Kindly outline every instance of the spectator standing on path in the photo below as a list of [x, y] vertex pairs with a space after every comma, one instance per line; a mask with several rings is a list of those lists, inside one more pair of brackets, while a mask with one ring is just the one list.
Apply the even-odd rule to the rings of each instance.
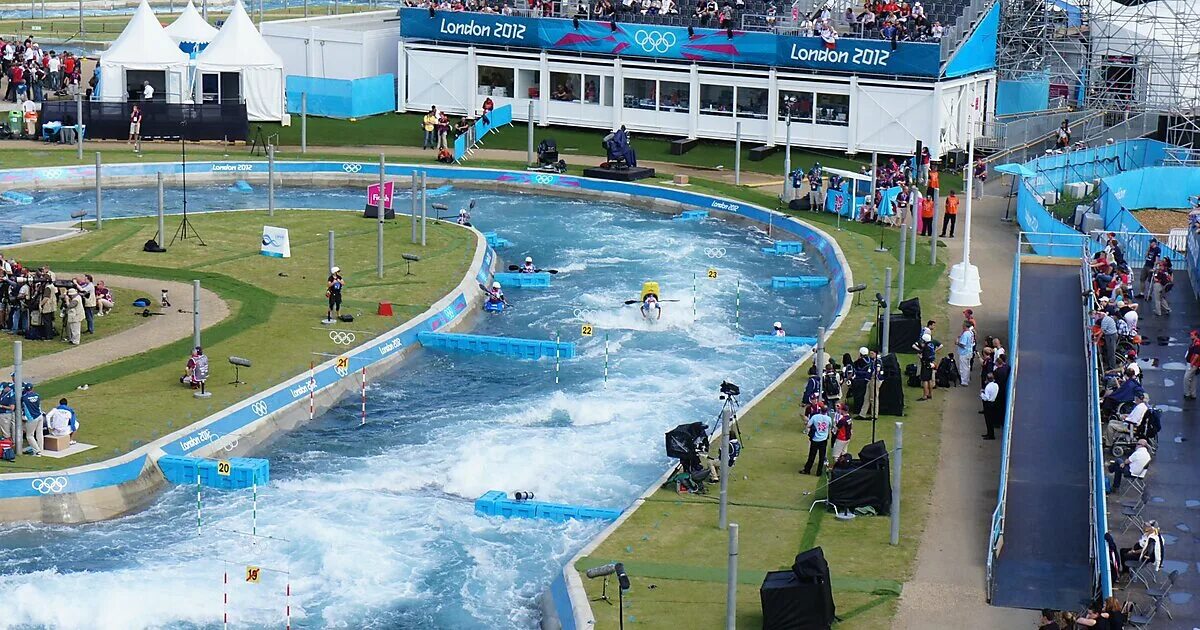
[[959, 200], [956, 196], [954, 190], [951, 190], [945, 201], [945, 210], [942, 223], [940, 237], [947, 238], [947, 228], [949, 228], [949, 238], [953, 238], [956, 225], [957, 214], [959, 206]]
[[0, 382], [0, 438], [7, 439], [13, 439], [12, 430], [15, 426], [19, 431], [19, 425], [16, 424], [16, 399], [14, 386], [11, 381]]
[[916, 344], [920, 360], [920, 370], [919, 374], [923, 392], [923, 396], [918, 401], [930, 400], [932, 396], [933, 377], [937, 351], [942, 345], [932, 339], [931, 335], [926, 334], [922, 337], [921, 341]]
[[79, 293], [83, 307], [87, 334], [94, 334], [94, 319], [96, 314], [97, 302], [96, 290], [93, 278], [90, 274], [85, 274], [82, 279], [78, 278], [74, 279], [75, 286]]
[[814, 460], [818, 460], [816, 476], [821, 477], [825, 465], [827, 456], [828, 440], [832, 423], [830, 416], [825, 413], [825, 409], [822, 405], [816, 413], [809, 416], [807, 424], [807, 430], [810, 441], [810, 445], [807, 460], [801, 474], [810, 474]]
[[1105, 370], [1112, 369], [1116, 366], [1116, 349], [1118, 334], [1118, 330], [1115, 320], [1109, 312], [1105, 311], [1096, 311], [1096, 320], [1099, 327], [1103, 342], [1103, 366]]
[[1140, 299], [1151, 293], [1154, 273], [1156, 265], [1161, 255], [1161, 246], [1156, 238], [1151, 238], [1148, 245], [1139, 279], [1139, 290], [1136, 297]]
[[37, 118], [38, 107], [27, 92], [24, 98], [21, 108], [23, 115], [26, 136], [34, 137], [36, 132]]
[[81, 325], [85, 317], [85, 312], [82, 300], [77, 289], [72, 288], [67, 290], [67, 295], [65, 303], [67, 336], [69, 343], [73, 345], [79, 345], [81, 340]]
[[998, 414], [1003, 414], [1003, 408], [999, 406], [999, 386], [995, 381], [994, 374], [989, 374], [984, 377], [984, 385], [980, 394], [983, 405], [983, 411], [986, 433], [981, 436], [984, 440], [995, 440], [994, 429], [1002, 423], [1002, 415], [997, 419]]
[[134, 104], [131, 111], [128, 144], [135, 144], [140, 138], [140, 127], [142, 120], [143, 114], [140, 108], [137, 104]]
[[1169, 259], [1164, 258], [1160, 261], [1158, 269], [1154, 272], [1151, 295], [1155, 316], [1161, 316], [1165, 313], [1169, 315], [1171, 311], [1166, 294], [1170, 291], [1173, 286], [1173, 276]]
[[971, 375], [972, 361], [975, 351], [975, 332], [970, 322], [964, 321], [962, 327], [962, 331], [956, 341], [956, 362], [960, 378], [960, 383], [963, 387], [969, 385]]
[[424, 115], [422, 121], [422, 128], [424, 133], [423, 138], [423, 149], [429, 149], [435, 147], [436, 143], [435, 130], [438, 120], [437, 111], [436, 106], [432, 106], [429, 112]]
[[1185, 358], [1186, 362], [1188, 366], [1186, 370], [1183, 383], [1185, 399], [1196, 400], [1196, 375], [1200, 368], [1200, 332], [1192, 331], [1190, 334], [1190, 343]]
[[987, 179], [987, 168], [982, 158], [978, 159], [975, 164], [973, 169], [974, 187], [972, 192], [973, 198], [977, 200], [982, 198], [983, 189]]

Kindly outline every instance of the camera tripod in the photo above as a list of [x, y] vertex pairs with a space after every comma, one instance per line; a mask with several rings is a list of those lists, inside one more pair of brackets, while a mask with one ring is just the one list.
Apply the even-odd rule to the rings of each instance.
[[202, 247], [207, 245], [199, 233], [191, 223], [188, 217], [187, 208], [186, 153], [186, 142], [187, 122], [185, 118], [181, 123], [181, 133], [180, 140], [181, 144], [182, 180], [182, 219], [174, 235], [171, 240], [170, 245], [174, 244], [175, 240], [186, 240], [194, 237]]

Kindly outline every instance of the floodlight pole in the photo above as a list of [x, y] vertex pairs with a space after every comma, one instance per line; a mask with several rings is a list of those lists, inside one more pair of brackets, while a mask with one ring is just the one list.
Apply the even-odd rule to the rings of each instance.
[[274, 200], [275, 186], [275, 149], [273, 144], [269, 144], [267, 148], [268, 160], [268, 216], [273, 218], [275, 206]]
[[96, 152], [95, 157], [95, 222], [97, 231], [102, 229], [102, 196], [101, 179], [102, 173], [101, 156], [101, 152]]
[[791, 139], [791, 121], [790, 104], [785, 119], [785, 144], [784, 167], [784, 202], [785, 206], [789, 205], [792, 199], [794, 193], [792, 184], [791, 173], [791, 153], [790, 149]]
[[734, 630], [736, 626], [736, 604], [738, 564], [738, 542], [739, 524], [730, 522], [728, 529], [729, 533], [728, 546], [728, 556], [726, 594], [726, 619], [725, 626], [726, 630]]
[[386, 162], [386, 157], [384, 153], [380, 153], [379, 170], [379, 195], [377, 201], [377, 274], [378, 278], [384, 278], [384, 237], [385, 199], [385, 191], [384, 186]]

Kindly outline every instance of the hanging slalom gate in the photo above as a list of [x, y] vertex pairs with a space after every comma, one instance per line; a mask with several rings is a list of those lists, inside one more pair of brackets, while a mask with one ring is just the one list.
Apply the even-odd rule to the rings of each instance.
[[[222, 627], [228, 630], [230, 623], [230, 592], [248, 596], [243, 600], [235, 596], [233, 602], [236, 606], [241, 601], [247, 601], [250, 615], [261, 611], [264, 615], [277, 606], [285, 624], [285, 630], [291, 630], [291, 599], [290, 570], [277, 568], [256, 564], [252, 561], [236, 561], [223, 558], [216, 559], [224, 565], [220, 576], [222, 587]], [[273, 590], [280, 599], [279, 604], [272, 603], [267, 606], [254, 606], [250, 596], [256, 598], [260, 604]], [[234, 580], [229, 579], [232, 573]]]

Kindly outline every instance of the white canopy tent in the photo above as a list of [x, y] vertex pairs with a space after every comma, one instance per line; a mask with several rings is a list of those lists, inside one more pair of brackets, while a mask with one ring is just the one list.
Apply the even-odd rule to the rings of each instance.
[[[246, 104], [248, 121], [279, 121], [285, 116], [283, 59], [273, 51], [251, 21], [241, 1], [239, 0], [217, 35], [196, 59], [197, 74], [206, 99], [213, 93], [209, 86], [216, 85], [221, 100], [231, 99], [230, 92], [235, 91]], [[239, 75], [235, 81], [233, 74]]]
[[212, 41], [218, 33], [217, 29], [204, 20], [193, 4], [192, 0], [189, 0], [186, 6], [176, 20], [165, 28], [166, 33], [171, 37], [184, 52], [202, 51], [206, 45]]
[[128, 24], [117, 39], [100, 56], [100, 73], [99, 100], [107, 102], [123, 102], [128, 100], [130, 91], [140, 92], [143, 81], [149, 81], [155, 91], [155, 100], [164, 100], [170, 103], [182, 102], [182, 88], [186, 75], [189, 58], [166, 33], [146, 1], [142, 0]]

